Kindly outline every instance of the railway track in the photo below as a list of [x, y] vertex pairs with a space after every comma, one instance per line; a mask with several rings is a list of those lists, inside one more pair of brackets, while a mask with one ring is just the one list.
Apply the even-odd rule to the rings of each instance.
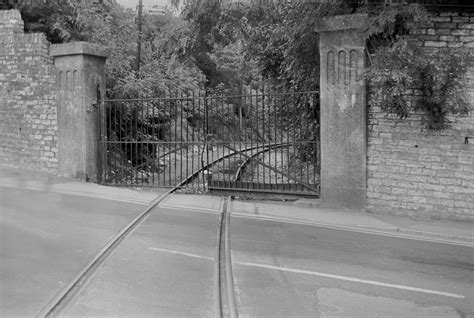
[[[192, 173], [174, 187], [155, 199], [136, 217], [111, 239], [81, 271], [77, 273], [69, 283], [57, 293], [37, 315], [37, 317], [52, 317], [59, 316], [75, 298], [85, 285], [108, 259], [114, 251], [118, 249], [123, 242], [134, 233], [139, 226], [146, 221], [152, 210], [174, 193], [197, 178], [214, 165], [227, 158], [243, 154], [246, 159], [238, 167], [235, 177], [238, 178], [248, 163], [259, 155], [270, 150], [289, 146], [289, 143], [250, 147], [240, 150], [230, 148], [230, 152], [212, 161]], [[229, 232], [230, 216], [229, 207], [233, 198], [229, 196], [224, 199], [224, 206], [221, 212], [220, 221], [217, 232], [217, 241], [214, 262], [214, 305], [215, 317], [238, 317], [233, 282], [230, 248]]]
[[[246, 159], [244, 161], [237, 165], [237, 169], [232, 174], [234, 175], [233, 179], [238, 181], [238, 180], [249, 163], [260, 155], [271, 150], [281, 148], [288, 147], [292, 144], [288, 143], [271, 143], [273, 144], [262, 145], [247, 147], [243, 149], [239, 149], [232, 147], [228, 145], [224, 145], [223, 147], [229, 149], [229, 153], [222, 155], [218, 158], [209, 162], [201, 168], [197, 170], [182, 182], [179, 184], [179, 188], [183, 187], [187, 184], [191, 184], [194, 179], [198, 179], [201, 174], [209, 171], [211, 167], [226, 159], [236, 156], [242, 156]], [[272, 170], [278, 173], [283, 173], [264, 163], [258, 162], [268, 169]], [[290, 176], [289, 179], [293, 179]]]
[[[190, 175], [169, 191], [153, 200], [145, 209], [110, 240], [80, 272], [79, 272], [48, 302], [36, 316], [39, 317], [54, 317], [59, 316], [78, 295], [86, 284], [100, 268], [120, 246], [127, 238], [131, 236], [138, 227], [145, 222], [151, 211], [175, 192], [202, 172], [207, 167], [203, 167]], [[224, 206], [220, 216], [220, 220], [217, 232], [217, 241], [214, 260], [214, 305], [215, 317], [238, 317], [234, 292], [232, 270], [230, 255], [229, 226], [230, 218], [229, 205], [232, 199], [231, 197], [225, 197]]]
[[[201, 154], [207, 158], [198, 160], [199, 158], [184, 159], [180, 157], [178, 161], [166, 168], [161, 176], [137, 171], [134, 173], [130, 171], [132, 176], [125, 178], [133, 183], [121, 182], [118, 177], [117, 182], [105, 182], [105, 184], [115, 186], [166, 187], [173, 188], [183, 176], [188, 174], [193, 171], [185, 180], [188, 181], [179, 183], [181, 188], [185, 187], [190, 188], [206, 190], [206, 186], [207, 178], [206, 173], [216, 169], [219, 173], [214, 176], [214, 180], [225, 181], [239, 181], [243, 171], [251, 162], [254, 163], [264, 171], [275, 176], [274, 180], [281, 177], [288, 183], [295, 184], [299, 184], [310, 191], [318, 192], [316, 184], [305, 182], [294, 177], [278, 168], [272, 163], [259, 160], [260, 155], [279, 149], [288, 148], [294, 144], [287, 142], [280, 143], [268, 143], [245, 146], [234, 145], [227, 143], [211, 143], [207, 146], [217, 149]], [[183, 151], [187, 147], [182, 147], [166, 152], [166, 155], [190, 153], [190, 150]], [[177, 169], [177, 162], [182, 166]], [[271, 178], [263, 183], [271, 181]], [[217, 167], [212, 170], [211, 167]], [[200, 168], [196, 167], [197, 163]]]
[[230, 245], [230, 211], [229, 206], [233, 198], [230, 197], [225, 198], [223, 211], [220, 222], [219, 233], [219, 241], [216, 252], [219, 254], [214, 258], [215, 266], [215, 275], [219, 278], [214, 280], [215, 296], [216, 309], [215, 314], [216, 317], [226, 317], [237, 318], [238, 315], [232, 270], [231, 252]]

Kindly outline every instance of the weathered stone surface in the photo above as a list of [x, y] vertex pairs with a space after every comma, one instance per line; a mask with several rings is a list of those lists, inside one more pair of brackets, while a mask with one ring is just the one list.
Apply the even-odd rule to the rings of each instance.
[[52, 58], [48, 54], [49, 45], [44, 34], [23, 34], [23, 22], [20, 14], [16, 9], [7, 11], [0, 11], [0, 163], [7, 163], [55, 173], [57, 169], [57, 150], [56, 73]]
[[58, 156], [59, 162], [58, 171], [60, 175], [95, 181], [97, 176], [98, 154], [98, 123], [97, 118], [98, 114], [97, 103], [99, 98], [98, 91], [105, 91], [105, 59], [107, 55], [101, 47], [88, 43], [78, 42], [63, 44], [53, 45], [51, 50], [58, 73], [59, 92], [57, 105], [58, 109]]
[[97, 103], [97, 89], [104, 90], [106, 51], [100, 46], [84, 42], [50, 45], [44, 34], [24, 34], [22, 17], [17, 10], [0, 11], [0, 163], [6, 163], [33, 168], [70, 177], [93, 180], [97, 177], [98, 152], [97, 137], [97, 111], [92, 105]]
[[321, 67], [320, 77], [321, 111], [321, 196], [323, 205], [342, 207], [360, 210], [364, 210], [366, 205], [366, 98], [365, 81], [362, 75], [365, 65], [365, 44], [361, 29], [368, 19], [366, 15], [351, 15], [349, 16], [340, 16], [324, 19], [317, 29], [320, 33], [320, 45]]
[[87, 42], [71, 42], [69, 43], [59, 44], [55, 44], [51, 45], [50, 51], [50, 55], [55, 57], [58, 56], [81, 55], [88, 55], [107, 58], [109, 54], [105, 48], [99, 45]]
[[348, 30], [364, 30], [368, 25], [369, 20], [367, 14], [352, 14], [348, 15], [342, 15], [338, 16], [326, 17], [322, 19], [316, 24], [315, 31], [318, 32], [339, 31]]
[[[418, 217], [439, 219], [445, 218], [474, 221], [474, 112], [467, 116], [450, 116], [450, 128], [440, 132], [430, 132], [424, 129], [422, 113], [413, 114], [403, 121], [385, 113], [379, 108], [373, 107], [368, 110], [368, 167], [367, 210], [380, 213], [402, 214]], [[447, 12], [434, 17], [433, 21], [454, 23], [442, 25], [450, 27], [449, 32], [453, 36], [443, 36], [428, 38], [424, 33], [439, 33], [439, 29], [427, 27], [412, 35], [420, 42], [420, 46], [435, 50], [439, 47], [465, 47], [472, 49], [472, 37], [461, 22], [472, 21], [474, 13], [464, 13], [471, 15], [457, 18], [458, 13]], [[474, 110], [474, 69], [472, 65], [468, 70], [465, 83], [471, 106]]]
[[[322, 139], [321, 190], [323, 204], [357, 208], [379, 213], [403, 214], [423, 218], [446, 218], [474, 221], [474, 112], [467, 116], [449, 116], [451, 128], [437, 133], [426, 131], [423, 124], [424, 113], [415, 112], [408, 118], [402, 120], [375, 107], [369, 108], [366, 116], [364, 82], [358, 77], [364, 66], [362, 36], [356, 30], [365, 28], [362, 15], [353, 15], [325, 19], [316, 27], [321, 36], [321, 132]], [[440, 13], [434, 20], [411, 35], [418, 40], [418, 45], [433, 52], [442, 47], [465, 47], [472, 50], [471, 34], [466, 19], [472, 22], [472, 13], [463, 13], [463, 19], [456, 18], [458, 13]], [[474, 110], [474, 67], [470, 65], [465, 83], [471, 105]], [[406, 93], [416, 96], [421, 92], [414, 90]], [[351, 60], [350, 54], [354, 54], [361, 59]]]

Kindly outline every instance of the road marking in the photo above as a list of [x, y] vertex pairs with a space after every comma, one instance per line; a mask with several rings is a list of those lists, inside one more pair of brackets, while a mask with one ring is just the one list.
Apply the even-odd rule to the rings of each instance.
[[465, 299], [465, 296], [457, 294], [446, 292], [427, 289], [408, 286], [368, 280], [345, 276], [331, 274], [299, 269], [291, 268], [262, 264], [246, 262], [237, 262], [237, 264], [246, 266], [263, 268], [288, 272], [295, 273], [311, 275], [342, 280], [372, 285], [393, 288], [412, 291], [432, 294], [449, 297]]
[[213, 261], [215, 259], [212, 257], [205, 256], [189, 253], [173, 250], [166, 249], [154, 247], [149, 247], [150, 250], [152, 250], [167, 253], [184, 256], [196, 258], [201, 259], [209, 260]]
[[232, 217], [252, 219], [267, 221], [281, 222], [291, 224], [306, 225], [353, 232], [377, 235], [407, 239], [427, 242], [431, 242], [468, 247], [474, 247], [474, 243], [461, 241], [463, 239], [472, 241], [472, 237], [467, 237], [459, 236], [460, 240], [452, 239], [454, 240], [441, 238], [425, 237], [418, 235], [400, 232], [391, 233], [386, 231], [396, 231], [396, 229], [388, 229], [386, 230], [382, 229], [378, 230], [370, 229], [358, 228], [351, 226], [337, 225], [320, 222], [299, 220], [287, 218], [262, 215], [254, 215], [245, 213], [233, 212], [231, 214]]

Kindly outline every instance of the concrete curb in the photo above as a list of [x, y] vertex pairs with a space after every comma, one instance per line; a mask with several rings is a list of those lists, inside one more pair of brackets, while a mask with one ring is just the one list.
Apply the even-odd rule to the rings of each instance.
[[[277, 211], [278, 207], [271, 207], [278, 203], [252, 202], [260, 214], [253, 214], [249, 212], [230, 212], [235, 216], [273, 220], [284, 222], [322, 226], [340, 229], [359, 231], [363, 230], [370, 233], [391, 235], [452, 243], [457, 243], [471, 246], [474, 242], [474, 224], [471, 232], [473, 236], [465, 235], [470, 233], [465, 226], [459, 229], [455, 227], [447, 227], [445, 232], [439, 232], [428, 226], [427, 229], [423, 229], [423, 224], [413, 221], [413, 228], [410, 223], [403, 222], [408, 228], [395, 222], [386, 221], [371, 214], [352, 214], [348, 211], [337, 212], [324, 210], [320, 205], [320, 199], [299, 199], [291, 205], [285, 205], [289, 209], [297, 209], [293, 211], [288, 211], [287, 215]], [[91, 183], [87, 183], [68, 180], [57, 180], [53, 182], [49, 179], [44, 177], [37, 179], [29, 179], [14, 170], [8, 171], [0, 178], [0, 187], [5, 187], [38, 191], [49, 191], [62, 194], [78, 196], [143, 205], [147, 205], [164, 191], [154, 192], [139, 191], [127, 188], [109, 187]], [[208, 205], [206, 196], [183, 197], [183, 201], [173, 202], [166, 200], [159, 205], [164, 208], [191, 210], [203, 213], [220, 213], [222, 208], [223, 200], [217, 205]], [[333, 220], [332, 213], [337, 217]], [[319, 215], [316, 210], [320, 210]], [[293, 215], [298, 217], [286, 216]]]
[[447, 239], [447, 236], [440, 233], [432, 233], [429, 235], [420, 231], [416, 231], [416, 233], [412, 233], [395, 228], [373, 228], [361, 226], [345, 225], [339, 225], [314, 221], [302, 220], [287, 218], [283, 218], [265, 215], [254, 215], [246, 213], [231, 212], [231, 216], [237, 217], [280, 222], [313, 226], [316, 226], [341, 230], [372, 234], [410, 239], [433, 242], [455, 245], [465, 246], [474, 248], [474, 239], [467, 237]]
[[[391, 231], [393, 231], [410, 234], [411, 235], [416, 235], [426, 237], [442, 237], [447, 239], [451, 239], [474, 243], [474, 237], [465, 236], [452, 234], [448, 234], [444, 233], [428, 231], [416, 230], [398, 227]], [[379, 230], [378, 228], [372, 227], [367, 227], [365, 228], [370, 229]]]
[[[4, 187], [35, 191], [48, 191], [56, 193], [69, 195], [78, 196], [123, 202], [128, 203], [132, 203], [142, 205], [148, 205], [156, 195], [160, 195], [161, 193], [140, 194], [132, 190], [127, 190], [123, 189], [122, 193], [111, 193], [115, 191], [101, 191], [101, 186], [97, 185], [97, 192], [85, 191], [83, 190], [65, 189], [63, 184], [46, 185], [38, 183], [26, 183], [21, 185], [9, 182], [0, 182], [0, 187]], [[125, 192], [131, 192], [126, 195]], [[108, 187], [104, 187], [106, 190]], [[72, 185], [68, 183], [67, 185]]]

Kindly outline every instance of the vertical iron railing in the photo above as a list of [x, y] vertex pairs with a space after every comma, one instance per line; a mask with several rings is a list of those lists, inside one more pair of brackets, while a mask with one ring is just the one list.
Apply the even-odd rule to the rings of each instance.
[[106, 184], [147, 187], [173, 187], [193, 173], [201, 170], [186, 186], [192, 189], [239, 189], [245, 191], [283, 192], [316, 194], [319, 186], [319, 93], [314, 91], [308, 92], [272, 92], [265, 88], [257, 88], [233, 95], [216, 92], [205, 94], [199, 92], [177, 93], [155, 98], [105, 100], [101, 102], [101, 135], [100, 139], [102, 182]]

